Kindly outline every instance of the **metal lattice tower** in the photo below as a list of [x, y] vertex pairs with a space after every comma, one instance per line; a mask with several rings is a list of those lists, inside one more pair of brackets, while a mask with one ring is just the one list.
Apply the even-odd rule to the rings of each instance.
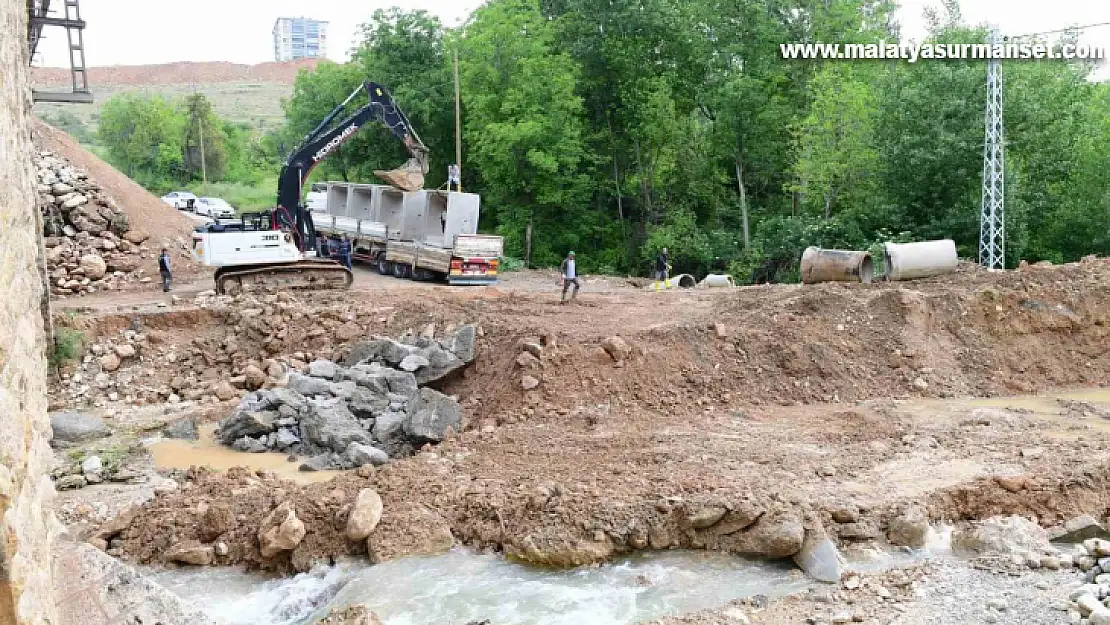
[[[992, 58], [988, 61], [987, 84], [987, 101], [985, 119], [986, 132], [985, 137], [979, 256], [981, 265], [992, 270], [1004, 269], [1005, 226], [1004, 165], [1005, 141], [1003, 115], [1003, 73], [1000, 59]], [[993, 47], [1002, 43], [997, 30], [992, 28], [988, 43]]]

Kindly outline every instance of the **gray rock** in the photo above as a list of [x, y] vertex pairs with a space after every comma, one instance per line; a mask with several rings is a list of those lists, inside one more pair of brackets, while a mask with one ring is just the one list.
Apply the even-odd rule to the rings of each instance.
[[306, 398], [301, 394], [287, 387], [277, 387], [266, 391], [267, 399], [272, 406], [283, 407], [287, 407], [296, 412], [304, 410], [307, 405]]
[[341, 369], [338, 375], [340, 381], [345, 380], [350, 380], [372, 392], [383, 395], [389, 393], [389, 383], [385, 373], [387, 369], [376, 364], [374, 365], [357, 365], [349, 369]]
[[422, 388], [414, 399], [409, 403], [406, 413], [407, 417], [404, 427], [405, 433], [419, 442], [441, 442], [445, 438], [447, 429], [452, 428], [458, 433], [461, 422], [461, 409], [457, 401], [431, 388]]
[[441, 380], [463, 368], [466, 364], [451, 352], [444, 349], [436, 343], [421, 351], [421, 355], [429, 363], [414, 373], [418, 386]]
[[1090, 515], [1082, 515], [1069, 520], [1061, 527], [1055, 528], [1049, 531], [1049, 539], [1054, 542], [1076, 543], [1093, 538], [1110, 539], [1110, 534], [1103, 525]]
[[330, 380], [335, 380], [338, 370], [337, 365], [333, 362], [326, 360], [318, 359], [308, 365], [308, 376]]
[[364, 419], [373, 418], [385, 411], [389, 406], [390, 402], [387, 397], [372, 391], [364, 387], [360, 386], [354, 390], [349, 398], [347, 403], [350, 410], [355, 416]]
[[351, 463], [340, 455], [335, 453], [325, 453], [314, 456], [304, 463], [300, 465], [299, 470], [306, 472], [311, 472], [333, 470], [339, 470], [352, 468]]
[[411, 372], [415, 372], [423, 367], [427, 367], [430, 363], [428, 359], [418, 354], [413, 354], [404, 358], [399, 365], [399, 368], [404, 371]]
[[806, 534], [801, 550], [793, 556], [795, 563], [810, 577], [818, 581], [829, 583], [838, 583], [842, 573], [840, 555], [836, 546], [828, 537], [823, 530], [808, 530]]
[[60, 491], [65, 490], [73, 490], [83, 488], [89, 484], [84, 475], [68, 475], [57, 480], [55, 484], [55, 488]]
[[348, 447], [344, 454], [351, 463], [358, 467], [369, 464], [375, 466], [379, 466], [385, 464], [389, 461], [389, 455], [384, 451], [369, 445], [358, 443], [351, 443]]
[[228, 445], [241, 438], [263, 436], [268, 434], [275, 430], [275, 422], [277, 418], [277, 413], [271, 411], [253, 412], [242, 410], [237, 410], [220, 422], [216, 438], [222, 443]]
[[329, 381], [319, 378], [305, 376], [296, 372], [292, 372], [288, 374], [287, 388], [305, 397], [329, 396], [332, 395], [332, 385]]
[[1024, 558], [1025, 554], [1034, 553], [1044, 553], [1051, 550], [1045, 530], [1035, 523], [1021, 516], [1012, 516], [1007, 518], [993, 518], [973, 523], [968, 527], [957, 528], [953, 533], [952, 540], [953, 550], [962, 555], [979, 556], [983, 555], [1002, 556], [1020, 555]]
[[394, 412], [384, 412], [376, 418], [372, 431], [375, 439], [382, 442], [391, 442], [403, 437], [405, 433], [404, 428], [407, 417], [405, 414]]
[[301, 442], [300, 438], [290, 430], [285, 428], [281, 428], [274, 434], [275, 438], [274, 445], [277, 449], [284, 451]]
[[91, 474], [100, 474], [103, 469], [103, 463], [100, 457], [95, 455], [87, 458], [81, 464], [82, 473], [88, 476]]
[[51, 414], [51, 425], [53, 432], [52, 444], [56, 447], [65, 447], [110, 436], [112, 432], [101, 419], [94, 416], [76, 412], [63, 412]]
[[388, 386], [388, 392], [408, 398], [414, 397], [417, 393], [418, 387], [417, 378], [411, 373], [393, 369], [383, 368], [383, 375]]
[[320, 450], [328, 450], [342, 454], [352, 442], [370, 445], [372, 441], [370, 434], [363, 429], [356, 418], [339, 399], [331, 400], [318, 400], [311, 402], [308, 412], [301, 420], [301, 429], [302, 441]]
[[332, 396], [344, 399], [349, 399], [360, 387], [353, 381], [345, 380], [347, 381], [335, 382], [329, 383], [329, 392]]
[[468, 324], [463, 326], [453, 335], [449, 349], [453, 354], [465, 364], [469, 364], [473, 362], [476, 356], [476, 348], [477, 330], [476, 326], [472, 324]]
[[231, 447], [237, 451], [249, 453], [264, 453], [270, 451], [265, 444], [259, 440], [248, 436], [243, 436], [232, 443]]
[[170, 423], [163, 431], [164, 436], [172, 439], [189, 440], [198, 440], [199, 437], [196, 425], [195, 419], [191, 417], [185, 417]]
[[383, 362], [393, 366], [399, 365], [404, 358], [415, 352], [416, 348], [388, 338], [377, 338], [370, 341], [356, 344], [342, 364], [349, 367], [359, 364], [365, 364], [373, 362]]

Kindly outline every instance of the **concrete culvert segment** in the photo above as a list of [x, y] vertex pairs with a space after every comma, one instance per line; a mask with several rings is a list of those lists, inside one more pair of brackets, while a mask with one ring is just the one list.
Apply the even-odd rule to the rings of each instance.
[[813, 284], [823, 282], [854, 282], [871, 283], [874, 275], [873, 261], [870, 254], [864, 251], [827, 250], [815, 247], [809, 247], [805, 251], [801, 260], [802, 283]]

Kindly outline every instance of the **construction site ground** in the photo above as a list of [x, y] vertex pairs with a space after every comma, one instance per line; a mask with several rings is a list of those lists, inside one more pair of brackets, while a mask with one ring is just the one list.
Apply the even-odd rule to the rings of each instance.
[[[147, 502], [114, 546], [127, 561], [160, 565], [171, 545], [203, 536], [203, 510], [226, 505], [237, 522], [223, 535], [230, 552], [217, 563], [297, 571], [338, 556], [367, 554], [367, 546], [344, 537], [343, 508], [361, 488], [374, 487], [384, 502], [384, 517], [374, 535], [379, 554], [404, 555], [420, 542], [422, 510], [434, 510], [459, 542], [545, 566], [569, 566], [598, 562], [630, 550], [705, 548], [744, 553], [773, 552], [776, 536], [796, 526], [823, 526], [847, 554], [862, 544], [884, 544], [890, 522], [917, 505], [937, 524], [1019, 513], [1048, 528], [1082, 513], [1106, 519], [1110, 416], [1110, 298], [1110, 262], [1093, 260], [1078, 264], [991, 274], [963, 266], [956, 275], [905, 283], [790, 285], [650, 293], [634, 280], [587, 276], [577, 301], [561, 306], [554, 272], [510, 273], [495, 287], [462, 288], [384, 278], [360, 267], [351, 292], [285, 295], [304, 312], [344, 310], [360, 335], [344, 342], [274, 320], [283, 351], [340, 355], [354, 342], [374, 335], [393, 336], [427, 326], [474, 323], [481, 327], [477, 361], [443, 388], [463, 405], [463, 431], [436, 447], [372, 471], [344, 472], [328, 480], [298, 480], [294, 468], [265, 471], [177, 472], [178, 488], [126, 487], [96, 486], [60, 494], [63, 519], [77, 532], [89, 531], [133, 500]], [[1024, 573], [1021, 578], [946, 564], [876, 576], [894, 591], [892, 599], [832, 588], [830, 597], [799, 596], [756, 608], [749, 603], [666, 623], [739, 623], [741, 612], [754, 622], [831, 622], [846, 607], [866, 623], [983, 623], [983, 603], [1003, 593], [1017, 609], [992, 612], [993, 623], [1065, 622], [1063, 573]], [[167, 294], [142, 292], [68, 299], [57, 303], [91, 335], [108, 335], [141, 320], [165, 351], [201, 339], [220, 342], [240, 330], [193, 302], [212, 282], [198, 278]], [[99, 410], [119, 436], [141, 437], [186, 414], [210, 424], [235, 408], [231, 402], [133, 406], [115, 402]], [[283, 501], [292, 501], [309, 534], [287, 558], [262, 559], [255, 538], [263, 516]], [[689, 518], [717, 508], [757, 510], [762, 534], [735, 541], [690, 530]], [[519, 364], [525, 342], [543, 345], [539, 363]], [[177, 466], [206, 464], [203, 446]], [[183, 372], [163, 367], [152, 374], [167, 381]], [[140, 453], [135, 465], [153, 472], [153, 459]], [[258, 468], [255, 454], [241, 454], [243, 466]], [[524, 391], [523, 376], [533, 377], [539, 386]]]

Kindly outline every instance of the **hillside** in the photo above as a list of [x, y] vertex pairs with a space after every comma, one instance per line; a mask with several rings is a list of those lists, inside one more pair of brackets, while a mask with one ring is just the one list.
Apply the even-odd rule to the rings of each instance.
[[[302, 69], [312, 70], [319, 61], [311, 59], [297, 62], [244, 65], [221, 62], [184, 62], [160, 65], [94, 67], [89, 69], [89, 83], [95, 99], [94, 104], [59, 104], [39, 103], [33, 108], [36, 116], [49, 118], [63, 112], [73, 114], [95, 132], [100, 105], [119, 93], [159, 94], [172, 100], [196, 92], [202, 93], [210, 99], [217, 114], [226, 119], [268, 129], [279, 126], [283, 118], [280, 102], [291, 95], [293, 82]], [[32, 68], [32, 81], [36, 88], [69, 88], [70, 70], [61, 68]]]

